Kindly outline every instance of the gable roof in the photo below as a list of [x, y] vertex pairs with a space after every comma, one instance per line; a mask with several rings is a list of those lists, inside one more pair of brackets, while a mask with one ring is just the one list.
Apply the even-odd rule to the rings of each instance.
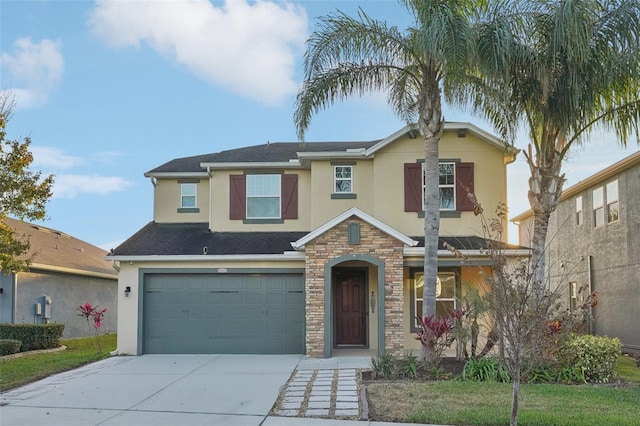
[[[416, 125], [408, 125], [382, 140], [368, 141], [330, 142], [277, 142], [245, 147], [214, 153], [174, 159], [145, 173], [146, 177], [172, 176], [181, 174], [200, 175], [206, 175], [206, 169], [254, 167], [303, 167], [301, 161], [312, 159], [354, 158], [371, 159], [375, 153], [407, 134], [417, 135]], [[470, 123], [464, 122], [445, 122], [445, 131], [458, 131], [462, 136], [468, 132], [472, 133], [491, 146], [503, 150], [505, 157], [514, 158], [517, 150], [500, 139]]]
[[43, 270], [113, 279], [117, 279], [117, 273], [109, 262], [104, 259], [107, 251], [57, 230], [6, 217], [3, 222], [11, 229], [18, 238], [28, 238], [30, 246], [27, 256], [32, 256], [31, 270]]
[[380, 221], [358, 209], [359, 208], [352, 207], [343, 213], [337, 216], [296, 241], [290, 243], [295, 250], [300, 250], [304, 248], [305, 244], [321, 235], [350, 217], [355, 216], [377, 228], [391, 236], [399, 240], [408, 246], [415, 246], [419, 243]]
[[[630, 155], [581, 181], [562, 191], [559, 201], [563, 201], [589, 188], [607, 180], [620, 173], [636, 165], [640, 164], [640, 150]], [[533, 216], [533, 210], [529, 209], [517, 215], [511, 219], [511, 222], [519, 222], [532, 216]]]

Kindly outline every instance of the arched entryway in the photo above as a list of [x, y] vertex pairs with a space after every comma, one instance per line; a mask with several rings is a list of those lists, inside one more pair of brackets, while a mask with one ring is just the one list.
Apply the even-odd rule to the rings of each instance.
[[[325, 264], [324, 273], [324, 304], [325, 308], [324, 315], [325, 332], [324, 337], [324, 357], [331, 357], [333, 349], [337, 347], [368, 347], [371, 340], [377, 341], [377, 353], [383, 353], [385, 348], [384, 333], [384, 320], [385, 316], [384, 297], [384, 262], [377, 258], [366, 254], [350, 254], [331, 259]], [[374, 316], [377, 320], [374, 328], [377, 335], [369, 336], [369, 315]], [[364, 322], [353, 325], [364, 318]], [[343, 330], [346, 326], [350, 330]]]

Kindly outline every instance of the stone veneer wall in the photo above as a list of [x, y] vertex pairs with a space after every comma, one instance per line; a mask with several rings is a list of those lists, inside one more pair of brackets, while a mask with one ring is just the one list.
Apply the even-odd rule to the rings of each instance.
[[[403, 243], [366, 222], [356, 217], [351, 217], [305, 245], [306, 269], [306, 356], [320, 358], [324, 356], [324, 346], [325, 326], [324, 322], [325, 264], [332, 259], [351, 254], [361, 254], [375, 257], [384, 263], [385, 271], [385, 331], [385, 351], [396, 356], [402, 356], [404, 351], [403, 320]], [[360, 223], [360, 244], [354, 245], [348, 244], [348, 223]]]

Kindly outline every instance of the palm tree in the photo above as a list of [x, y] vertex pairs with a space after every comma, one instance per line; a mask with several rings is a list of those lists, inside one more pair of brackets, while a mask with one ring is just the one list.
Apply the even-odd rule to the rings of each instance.
[[621, 145], [625, 145], [634, 134], [638, 136], [640, 116], [640, 3], [636, 0], [512, 0], [494, 3], [494, 13], [478, 27], [479, 75], [475, 91], [469, 92], [477, 110], [486, 116], [506, 138], [513, 138], [520, 124], [526, 124], [531, 140], [525, 154], [531, 173], [528, 196], [534, 216], [532, 247], [533, 281], [541, 295], [545, 285], [545, 252], [549, 217], [557, 207], [565, 179], [561, 165], [572, 147], [584, 143], [596, 125], [615, 132]]
[[320, 18], [318, 27], [308, 40], [304, 63], [305, 79], [297, 97], [294, 119], [299, 138], [303, 140], [313, 114], [335, 102], [370, 91], [386, 91], [389, 103], [397, 115], [409, 124], [417, 122], [418, 129], [424, 141], [425, 151], [425, 186], [424, 195], [425, 221], [424, 228], [425, 238], [423, 315], [435, 316], [437, 267], [437, 249], [439, 233], [439, 182], [438, 146], [443, 130], [442, 97], [454, 98], [460, 87], [460, 82], [465, 73], [473, 44], [470, 17], [480, 5], [481, 1], [448, 0], [442, 1], [400, 0], [415, 19], [415, 25], [403, 32], [380, 21], [372, 19], [360, 9], [357, 20], [340, 12]]

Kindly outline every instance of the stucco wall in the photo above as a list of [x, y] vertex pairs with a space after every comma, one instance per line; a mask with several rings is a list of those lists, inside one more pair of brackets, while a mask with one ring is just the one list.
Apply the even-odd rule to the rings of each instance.
[[178, 212], [181, 200], [181, 183], [179, 179], [158, 179], [154, 188], [154, 221], [162, 223], [208, 222], [210, 201], [209, 194], [209, 178], [200, 178], [195, 180], [188, 180], [194, 182], [198, 179], [196, 198], [196, 206], [200, 211], [196, 213], [182, 213]]
[[108, 309], [105, 315], [101, 333], [117, 332], [117, 324], [118, 306], [116, 300], [117, 281], [113, 280], [58, 273], [33, 271], [19, 273], [17, 277], [16, 323], [43, 323], [45, 315], [35, 315], [35, 303], [42, 303], [42, 314], [45, 309], [43, 296], [50, 296], [52, 302], [50, 306], [51, 312], [50, 323], [55, 322], [65, 324], [63, 338], [72, 338], [93, 336], [94, 329], [88, 327], [86, 321], [78, 315], [77, 307], [89, 303]]
[[[569, 304], [569, 282], [576, 282], [577, 287], [591, 285], [591, 290], [599, 292], [600, 298], [598, 306], [594, 309], [595, 321], [594, 331], [598, 334], [619, 337], [627, 348], [640, 350], [640, 334], [637, 326], [640, 322], [640, 264], [637, 259], [640, 248], [640, 199], [637, 191], [640, 186], [640, 166], [637, 165], [588, 188], [561, 202], [551, 217], [548, 235], [547, 266], [549, 272], [550, 284], [553, 288], [560, 287], [563, 293], [562, 301]], [[619, 182], [620, 215], [618, 221], [595, 227], [592, 204], [592, 190], [617, 178]], [[580, 194], [583, 198], [584, 223], [577, 226], [575, 218], [575, 198]]]

